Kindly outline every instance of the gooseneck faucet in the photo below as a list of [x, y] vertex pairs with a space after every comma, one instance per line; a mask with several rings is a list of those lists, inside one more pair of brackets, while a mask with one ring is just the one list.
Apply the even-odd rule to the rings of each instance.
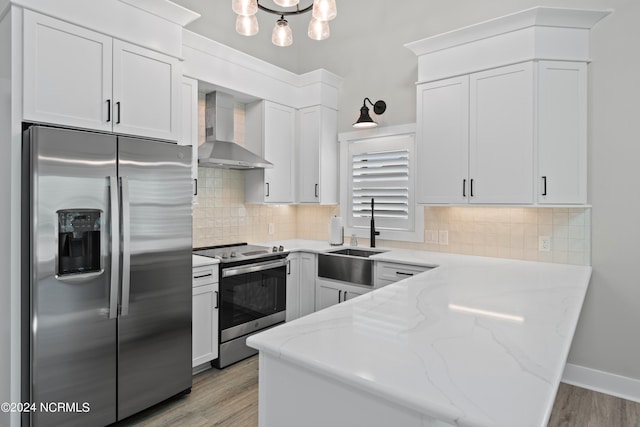
[[376, 235], [380, 235], [380, 232], [375, 230], [374, 208], [374, 198], [372, 198], [371, 201], [371, 210], [370, 231], [370, 246], [371, 248], [375, 248], [375, 237]]

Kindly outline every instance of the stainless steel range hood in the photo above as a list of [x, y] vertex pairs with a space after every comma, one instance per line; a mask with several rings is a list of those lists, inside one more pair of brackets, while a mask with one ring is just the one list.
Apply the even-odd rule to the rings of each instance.
[[220, 92], [211, 92], [206, 95], [205, 120], [205, 128], [206, 136], [205, 143], [198, 147], [198, 165], [202, 167], [209, 167], [235, 169], [273, 168], [273, 164], [243, 147], [233, 142], [234, 138], [234, 101], [231, 95]]

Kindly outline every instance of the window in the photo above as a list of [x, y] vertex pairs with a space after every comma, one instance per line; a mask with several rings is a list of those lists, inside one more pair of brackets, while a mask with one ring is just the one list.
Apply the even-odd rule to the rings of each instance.
[[423, 209], [415, 205], [414, 191], [415, 169], [415, 125], [404, 125], [345, 133], [340, 135], [342, 165], [341, 172], [341, 205], [347, 233], [369, 238], [371, 211], [371, 200], [374, 199], [374, 212], [377, 231], [381, 232], [379, 239], [413, 241], [423, 241]]

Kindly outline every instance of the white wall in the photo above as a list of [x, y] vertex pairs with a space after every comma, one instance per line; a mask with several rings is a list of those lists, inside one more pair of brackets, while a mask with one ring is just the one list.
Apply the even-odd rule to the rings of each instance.
[[380, 120], [381, 124], [392, 125], [415, 121], [415, 82], [417, 78], [417, 59], [403, 44], [539, 5], [543, 6], [596, 9], [614, 9], [615, 13], [596, 25], [591, 34], [590, 97], [589, 108], [590, 180], [589, 184], [592, 212], [593, 278], [569, 359], [571, 363], [640, 380], [640, 281], [635, 267], [640, 258], [640, 200], [635, 191], [637, 164], [640, 158], [640, 145], [635, 127], [640, 115], [640, 86], [636, 83], [640, 70], [640, 50], [636, 47], [640, 36], [640, 3], [636, 0], [502, 0], [483, 1], [473, 0], [444, 1], [428, 0], [405, 0], [396, 3], [380, 0], [338, 0], [338, 18], [331, 23], [332, 36], [328, 41], [317, 42], [306, 39], [307, 17], [293, 17], [288, 20], [294, 29], [294, 45], [289, 48], [272, 47], [270, 42], [271, 16], [259, 12], [262, 31], [258, 37], [247, 38], [235, 34], [230, 2], [202, 2], [198, 0], [174, 0], [178, 3], [203, 14], [189, 29], [292, 71], [300, 73], [321, 67], [344, 77], [339, 103], [339, 132], [349, 131], [365, 95], [373, 100], [384, 99], [389, 107]]
[[[2, 245], [0, 249], [0, 402], [10, 402], [11, 355], [11, 273], [10, 264], [11, 260], [9, 247], [10, 235], [11, 211], [7, 209], [0, 209], [0, 241]], [[0, 144], [8, 148], [11, 144], [11, 72], [10, 15], [6, 15], [0, 22]], [[0, 206], [9, 206], [11, 200], [10, 155], [2, 155], [0, 159]], [[9, 413], [0, 412], [0, 426], [9, 425]], [[9, 153], [10, 149], [4, 152]]]

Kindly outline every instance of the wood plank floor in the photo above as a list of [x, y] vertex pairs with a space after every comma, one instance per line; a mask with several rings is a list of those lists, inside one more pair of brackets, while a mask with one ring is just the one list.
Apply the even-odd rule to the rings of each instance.
[[[112, 427], [144, 426], [149, 427], [207, 427], [211, 426], [228, 427], [258, 427], [258, 359], [256, 355], [223, 370], [211, 369], [194, 376], [192, 392], [188, 395], [158, 405], [117, 424]], [[548, 427], [640, 427], [640, 404], [561, 383], [556, 399]]]

